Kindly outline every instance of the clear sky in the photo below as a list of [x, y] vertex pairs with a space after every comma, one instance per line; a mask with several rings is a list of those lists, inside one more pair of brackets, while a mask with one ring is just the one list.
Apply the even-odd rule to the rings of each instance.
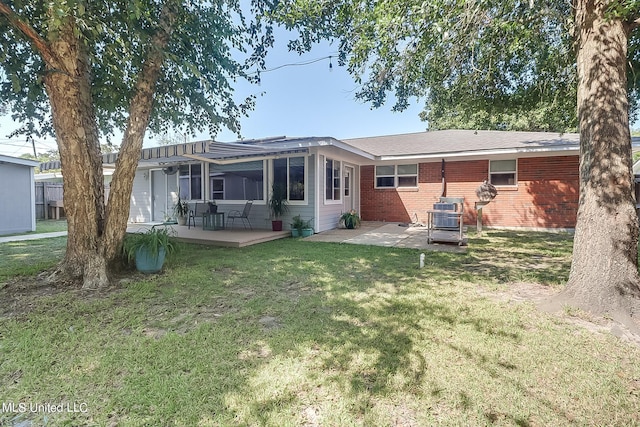
[[[287, 64], [300, 63], [331, 56], [333, 67], [329, 68], [329, 58], [307, 65], [286, 66], [273, 71], [261, 73], [261, 85], [240, 84], [236, 90], [239, 100], [250, 94], [258, 95], [255, 110], [251, 112], [249, 117], [241, 120], [243, 138], [260, 138], [272, 136], [330, 136], [338, 138], [349, 138], [425, 131], [428, 125], [418, 118], [424, 102], [415, 100], [409, 109], [399, 113], [391, 112], [392, 102], [376, 110], [372, 110], [369, 105], [355, 100], [356, 84], [345, 68], [337, 66], [336, 49], [328, 44], [320, 45], [304, 56], [288, 52], [285, 41], [281, 38], [267, 58], [267, 70]], [[5, 137], [18, 126], [8, 116], [0, 117], [0, 154], [14, 156], [33, 152], [31, 142], [27, 142], [24, 137], [9, 139]], [[36, 139], [36, 151], [42, 152], [57, 148], [53, 140]], [[219, 141], [237, 141], [234, 133], [226, 131], [212, 137]], [[188, 140], [210, 139], [209, 134], [202, 134]], [[146, 139], [145, 147], [157, 145], [155, 141]], [[118, 145], [120, 136], [113, 139]]]

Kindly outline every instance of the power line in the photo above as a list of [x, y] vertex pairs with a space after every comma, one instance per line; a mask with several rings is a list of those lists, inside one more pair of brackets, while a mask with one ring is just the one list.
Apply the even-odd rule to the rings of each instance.
[[278, 70], [283, 68], [290, 67], [306, 66], [315, 63], [326, 60], [329, 60], [329, 70], [332, 71], [333, 67], [332, 61], [333, 57], [339, 53], [337, 52], [332, 52], [330, 55], [322, 57], [309, 60], [291, 63], [287, 63], [271, 68], [264, 69], [249, 73], [247, 75], [256, 75], [257, 77], [258, 83], [260, 83], [260, 78], [261, 74]]

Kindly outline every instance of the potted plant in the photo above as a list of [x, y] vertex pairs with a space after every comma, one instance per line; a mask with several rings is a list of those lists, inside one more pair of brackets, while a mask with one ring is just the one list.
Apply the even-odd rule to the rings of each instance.
[[303, 220], [300, 215], [295, 215], [292, 219], [291, 227], [292, 237], [307, 237], [313, 234], [313, 228], [311, 227], [311, 223], [312, 219], [308, 220]]
[[188, 203], [180, 198], [180, 195], [177, 202], [174, 207], [174, 213], [179, 225], [186, 225], [189, 212], [190, 209]]
[[272, 188], [271, 196], [268, 203], [269, 208], [272, 218], [272, 231], [282, 231], [282, 221], [281, 219], [282, 215], [288, 211], [286, 188], [280, 185], [274, 184]]
[[144, 233], [135, 233], [126, 235], [123, 246], [123, 253], [129, 262], [135, 259], [136, 269], [143, 273], [154, 273], [159, 272], [162, 268], [166, 255], [173, 253], [176, 249], [170, 231], [165, 227], [153, 227]]
[[356, 211], [352, 209], [349, 211], [342, 214], [339, 221], [341, 225], [342, 224], [348, 229], [352, 229], [357, 228], [360, 224], [361, 220]]

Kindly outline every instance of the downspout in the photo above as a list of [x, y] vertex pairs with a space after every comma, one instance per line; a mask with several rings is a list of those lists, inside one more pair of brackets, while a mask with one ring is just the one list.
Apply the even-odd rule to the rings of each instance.
[[441, 165], [441, 177], [442, 181], [441, 192], [440, 197], [446, 197], [446, 188], [445, 169], [445, 160], [443, 157]]

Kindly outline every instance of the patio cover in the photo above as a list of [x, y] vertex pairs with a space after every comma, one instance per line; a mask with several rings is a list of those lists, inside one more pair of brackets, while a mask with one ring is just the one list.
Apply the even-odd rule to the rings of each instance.
[[[250, 158], [256, 158], [273, 157], [281, 155], [308, 152], [308, 144], [300, 143], [304, 141], [308, 143], [311, 138], [293, 138], [280, 137], [268, 139], [269, 144], [258, 145], [268, 140], [254, 140], [238, 143], [203, 141], [147, 148], [142, 148], [139, 160], [140, 164], [151, 164], [162, 165], [182, 163], [195, 160], [219, 164], [232, 163]], [[118, 157], [118, 153], [105, 153], [102, 157], [104, 167], [114, 167]], [[53, 161], [39, 164], [41, 171], [61, 168], [61, 161]]]

